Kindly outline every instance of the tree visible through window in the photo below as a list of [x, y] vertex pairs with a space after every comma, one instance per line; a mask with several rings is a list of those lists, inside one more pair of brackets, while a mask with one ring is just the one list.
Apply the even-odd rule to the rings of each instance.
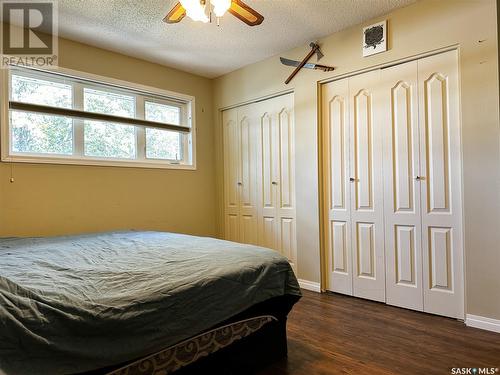
[[[135, 158], [136, 154], [136, 131], [135, 126], [94, 121], [85, 121], [84, 132], [84, 139], [85, 155], [95, 157], [122, 158]], [[135, 102], [134, 97], [90, 89], [84, 89], [84, 109], [88, 111], [107, 114], [112, 114], [131, 118], [135, 117]]]
[[[73, 151], [73, 125], [72, 120], [68, 118], [13, 111], [10, 114], [12, 130], [12, 148], [13, 152], [72, 155]], [[70, 85], [62, 84], [19, 76], [12, 76], [11, 94], [12, 100], [66, 108], [72, 108], [72, 89]]]
[[[59, 158], [78, 164], [85, 164], [84, 160], [91, 160], [91, 164], [97, 163], [119, 165], [126, 163], [155, 164], [171, 164], [192, 165], [192, 143], [193, 135], [190, 131], [191, 122], [192, 98], [180, 94], [171, 97], [156, 89], [147, 90], [143, 87], [139, 89], [127, 89], [125, 84], [117, 81], [109, 84], [104, 80], [97, 82], [66, 75], [62, 73], [44, 72], [15, 67], [9, 71], [9, 97], [4, 99], [4, 105], [10, 106], [7, 136], [2, 141], [7, 152], [2, 154], [3, 160], [12, 161], [19, 159], [36, 162], [45, 158], [47, 162], [54, 162]], [[109, 115], [103, 119], [96, 117], [93, 113]], [[157, 127], [151, 123], [159, 123]]]
[[[146, 128], [146, 158], [158, 159], [179, 160], [181, 153], [181, 135], [178, 133], [160, 129]], [[145, 118], [152, 121], [163, 122], [178, 125], [180, 124], [180, 108], [151, 102], [145, 102]]]

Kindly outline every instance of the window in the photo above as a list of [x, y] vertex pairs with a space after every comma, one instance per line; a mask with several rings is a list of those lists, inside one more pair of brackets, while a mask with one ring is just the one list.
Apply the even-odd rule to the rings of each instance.
[[194, 135], [191, 112], [194, 105], [194, 98], [147, 87], [67, 71], [49, 72], [14, 67], [3, 73], [3, 89], [10, 93], [1, 103], [3, 107], [2, 136], [2, 160], [9, 161], [76, 164], [158, 167], [165, 168], [194, 168]]
[[[122, 125], [115, 123], [110, 123], [99, 121], [84, 121], [84, 155], [92, 157], [136, 159], [136, 133], [135, 126], [129, 125]], [[83, 92], [84, 102], [84, 110], [97, 113], [109, 114], [127, 117], [131, 118], [135, 118], [135, 107], [136, 105], [134, 96], [111, 93], [106, 91], [84, 88]]]
[[[182, 148], [181, 150], [182, 140], [180, 134], [172, 131], [149, 128], [146, 128], [146, 157], [156, 159], [178, 159], [178, 155], [182, 155]], [[180, 124], [181, 113], [178, 107], [171, 106], [154, 102], [146, 101], [145, 104], [145, 117], [147, 120], [171, 123], [176, 125]]]
[[[10, 111], [11, 138], [12, 151], [16, 153], [51, 154], [71, 155], [73, 151], [73, 126], [71, 120], [65, 118], [18, 111]], [[11, 84], [11, 97], [14, 101], [66, 108], [72, 108], [72, 86], [18, 75], [12, 75]]]

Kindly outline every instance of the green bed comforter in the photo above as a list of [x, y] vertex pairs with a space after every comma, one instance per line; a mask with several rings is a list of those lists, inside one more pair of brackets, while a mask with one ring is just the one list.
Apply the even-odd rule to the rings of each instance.
[[300, 295], [298, 283], [287, 260], [275, 252], [267, 249], [220, 240], [161, 232], [116, 232], [100, 234], [47, 238], [0, 238], [0, 373], [15, 374], [56, 374], [80, 372], [112, 365], [149, 354], [197, 334], [264, 300], [285, 294]]

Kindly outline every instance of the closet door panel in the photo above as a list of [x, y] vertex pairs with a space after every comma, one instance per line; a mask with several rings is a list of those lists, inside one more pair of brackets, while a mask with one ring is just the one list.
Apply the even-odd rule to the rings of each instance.
[[357, 273], [358, 277], [375, 278], [375, 264], [374, 223], [368, 223], [356, 222], [356, 247]]
[[280, 224], [280, 247], [279, 252], [287, 258], [292, 266], [296, 272], [296, 262], [295, 264], [296, 256], [296, 223], [295, 218], [283, 217], [282, 216]]
[[450, 195], [449, 172], [450, 167], [449, 140], [448, 108], [446, 108], [448, 103], [448, 86], [447, 79], [442, 73], [433, 73], [424, 83], [424, 105], [426, 108], [426, 126], [425, 133], [426, 149], [425, 155], [427, 159], [426, 171], [427, 179], [427, 212], [434, 213], [441, 212], [446, 213], [450, 213], [450, 203], [449, 199]]
[[258, 173], [259, 179], [259, 243], [263, 246], [276, 250], [289, 259], [292, 267], [296, 267], [296, 218], [295, 201], [294, 144], [293, 95], [289, 94], [263, 101], [255, 104], [255, 110], [258, 116], [259, 147], [257, 152], [260, 156]]
[[[398, 286], [410, 286], [421, 291], [422, 287], [418, 288], [417, 276], [420, 280], [420, 276], [417, 270], [417, 251], [418, 247], [417, 243], [417, 239], [420, 233], [416, 233], [415, 226], [409, 225], [395, 225], [394, 228], [394, 284]], [[418, 310], [422, 309], [422, 294], [416, 293], [415, 300], [411, 300], [411, 305], [415, 304]], [[388, 297], [388, 303], [392, 302]], [[408, 288], [404, 290], [408, 293]]]
[[260, 125], [261, 166], [260, 171], [260, 179], [259, 183], [260, 189], [260, 206], [261, 210], [259, 228], [261, 245], [278, 251], [278, 234], [279, 228], [278, 207], [276, 186], [278, 179], [279, 159], [278, 152], [279, 148], [278, 139], [277, 123], [272, 104], [266, 101], [257, 104], [257, 109]]
[[373, 124], [374, 119], [373, 116], [373, 92], [363, 89], [353, 96], [353, 120], [352, 124], [354, 133], [352, 146], [354, 161], [354, 168], [355, 182], [354, 186], [355, 206], [355, 210], [359, 212], [364, 210], [373, 211], [374, 207], [373, 198], [373, 176], [374, 172], [373, 167]]
[[262, 199], [264, 207], [274, 209], [277, 207], [276, 202], [276, 196], [274, 193], [274, 188], [273, 183], [276, 179], [277, 176], [276, 165], [278, 159], [276, 151], [277, 150], [276, 143], [276, 124], [272, 117], [272, 115], [264, 109], [263, 113], [259, 113], [260, 118], [262, 145], [262, 174], [261, 178], [262, 184]]
[[224, 204], [225, 226], [225, 238], [232, 241], [239, 241], [239, 206], [240, 202], [239, 193], [239, 184], [240, 179], [239, 175], [240, 157], [240, 138], [237, 114], [237, 109], [233, 109], [222, 112], [224, 160]]
[[417, 62], [415, 61], [382, 70], [381, 77], [382, 100], [384, 109], [382, 113], [384, 150], [385, 234], [386, 284], [386, 299], [388, 304], [423, 311], [423, 295], [420, 204], [420, 182], [416, 178], [419, 173], [418, 91]]
[[350, 115], [350, 136], [351, 154], [350, 158], [351, 200], [351, 212], [352, 242], [354, 249], [353, 295], [379, 301], [385, 301], [385, 275], [384, 242], [383, 193], [382, 168], [382, 132], [380, 114], [382, 105], [380, 92], [380, 71], [373, 71], [349, 79]]
[[285, 103], [278, 114], [279, 140], [279, 156], [280, 167], [279, 186], [280, 208], [283, 209], [294, 209], [295, 205], [294, 198], [295, 198], [294, 189], [294, 164], [293, 151], [294, 141], [293, 142], [294, 133], [292, 114], [292, 109]]
[[452, 51], [419, 60], [418, 65], [419, 89], [421, 175], [423, 179], [421, 183], [422, 236], [424, 275], [424, 311], [457, 318], [463, 318], [463, 267], [461, 209], [461, 161], [458, 72], [458, 58], [457, 51]]
[[222, 116], [224, 133], [224, 172], [225, 238], [235, 241], [261, 245], [278, 251], [287, 257], [295, 269], [297, 256], [296, 241], [295, 176], [294, 143], [293, 95], [289, 94], [223, 112]]
[[245, 113], [240, 120], [241, 148], [241, 172], [240, 187], [241, 205], [244, 207], [253, 207], [255, 198], [254, 196], [255, 192], [254, 186], [255, 182], [255, 176], [253, 172], [254, 165], [253, 156], [254, 139], [249, 116]]
[[240, 180], [238, 183], [240, 198], [240, 235], [242, 243], [258, 244], [257, 222], [258, 218], [257, 213], [258, 209], [257, 202], [257, 149], [258, 135], [257, 130], [258, 124], [254, 105], [250, 105], [238, 109], [238, 119], [240, 131], [240, 158], [241, 162], [240, 167]]
[[295, 193], [295, 167], [294, 132], [293, 95], [290, 94], [278, 97], [272, 100], [277, 127], [277, 142], [276, 146], [278, 173], [274, 186], [277, 197], [278, 208], [277, 213], [280, 221], [278, 240], [279, 251], [288, 258], [292, 266], [296, 269], [297, 250], [296, 249], [296, 216]]
[[240, 242], [240, 234], [239, 236], [240, 228], [240, 223], [239, 216], [238, 214], [226, 213], [225, 218], [225, 239], [230, 241], [239, 242]]
[[261, 233], [261, 238], [260, 245], [272, 249], [278, 249], [277, 240], [277, 224], [276, 217], [273, 215], [262, 216]]
[[239, 194], [238, 190], [239, 174], [239, 166], [240, 162], [239, 155], [239, 128], [237, 122], [237, 114], [236, 110], [223, 111], [224, 143], [224, 161], [225, 183], [225, 203], [226, 207], [237, 208], [239, 204]]
[[323, 185], [325, 204], [327, 208], [326, 217], [324, 217], [325, 229], [324, 238], [327, 251], [326, 263], [328, 268], [329, 276], [328, 290], [345, 294], [352, 295], [352, 262], [350, 209], [349, 162], [349, 99], [348, 78], [326, 84], [322, 88], [323, 157], [323, 165], [326, 177]]
[[338, 285], [342, 282], [343, 278], [339, 281], [335, 283], [336, 274], [340, 274], [340, 277], [347, 276], [351, 273], [351, 267], [350, 244], [348, 233], [348, 223], [344, 221], [331, 220], [330, 223], [330, 233], [331, 245], [329, 249], [330, 251], [330, 262], [331, 272], [333, 273], [329, 290], [340, 292], [347, 294], [352, 294], [352, 280], [348, 277], [345, 278], [347, 279], [344, 283], [344, 287], [347, 289], [336, 290]]
[[242, 243], [253, 244], [257, 244], [256, 231], [257, 228], [256, 223], [256, 219], [255, 215], [250, 215], [242, 214], [240, 217], [240, 241], [238, 241]]

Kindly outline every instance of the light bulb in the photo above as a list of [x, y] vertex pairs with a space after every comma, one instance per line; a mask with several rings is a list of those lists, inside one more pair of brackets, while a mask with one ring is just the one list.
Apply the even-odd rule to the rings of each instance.
[[194, 21], [200, 21], [205, 23], [209, 21], [209, 19], [205, 12], [205, 5], [200, 2], [200, 0], [180, 0], [181, 5], [186, 9], [186, 13], [188, 17], [189, 17]]
[[231, 0], [211, 0], [212, 5], [213, 3], [214, 8], [214, 12], [217, 18], [218, 17], [222, 17], [229, 8], [230, 8], [231, 4]]

